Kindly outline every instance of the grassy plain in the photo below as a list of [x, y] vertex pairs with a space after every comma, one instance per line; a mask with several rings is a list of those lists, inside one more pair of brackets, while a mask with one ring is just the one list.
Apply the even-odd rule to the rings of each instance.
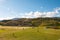
[[0, 26], [0, 40], [60, 40], [60, 29], [47, 29], [44, 27], [37, 27], [33, 28], [29, 27], [16, 27], [4, 26]]

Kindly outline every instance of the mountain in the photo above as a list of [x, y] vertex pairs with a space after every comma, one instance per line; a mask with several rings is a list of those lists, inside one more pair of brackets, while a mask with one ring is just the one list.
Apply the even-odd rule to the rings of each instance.
[[36, 27], [43, 25], [41, 26], [55, 26], [53, 25], [58, 26], [60, 26], [60, 18], [59, 17], [55, 17], [51, 18], [47, 17], [49, 18], [15, 18], [8, 20], [4, 20], [0, 21], [0, 25], [5, 26], [23, 26], [21, 27], [25, 26]]

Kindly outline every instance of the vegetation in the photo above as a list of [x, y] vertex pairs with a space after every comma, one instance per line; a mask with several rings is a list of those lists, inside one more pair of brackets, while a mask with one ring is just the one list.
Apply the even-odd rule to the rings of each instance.
[[[0, 40], [60, 40], [60, 28], [59, 30], [57, 29], [47, 29], [44, 27], [34, 27], [36, 28], [31, 29], [33, 28], [23, 29], [25, 30], [21, 29], [23, 30], [19, 29], [7, 29], [3, 28], [5, 29], [0, 29]], [[39, 30], [39, 31], [38, 32], [38, 30]]]
[[[5, 29], [5, 27], [3, 31], [3, 29], [0, 29], [0, 40], [60, 40], [60, 29], [47, 29], [44, 27], [38, 27], [40, 28], [36, 27], [35, 28], [31, 29], [33, 28], [23, 29], [25, 30], [21, 29], [23, 30], [19, 29]], [[39, 28], [39, 32], [38, 30]]]
[[[0, 26], [1, 24], [0, 29], [0, 40], [60, 40], [60, 18], [37, 18], [31, 19], [21, 18], [23, 19], [11, 20], [13, 19], [9, 20], [4, 20], [0, 21]], [[29, 27], [25, 29], [24, 27]], [[22, 30], [21, 28], [22, 26]]]
[[0, 21], [0, 25], [5, 26], [21, 26], [24, 27], [22, 26], [26, 27], [24, 26], [29, 27], [27, 26], [34, 27], [38, 27], [42, 25], [43, 26], [47, 26], [47, 28], [51, 27], [52, 28], [60, 28], [60, 18], [55, 17], [53, 18], [32, 18], [34, 19], [30, 18], [21, 18], [14, 20], [16, 19], [12, 20], [13, 19], [9, 20], [4, 20]]

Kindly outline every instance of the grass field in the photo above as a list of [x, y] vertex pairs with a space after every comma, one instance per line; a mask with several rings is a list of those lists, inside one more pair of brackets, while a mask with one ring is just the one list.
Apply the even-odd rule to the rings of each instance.
[[[0, 40], [60, 40], [60, 29], [46, 29], [45, 27], [41, 27], [37, 28], [38, 27], [34, 28], [28, 27], [29, 28], [25, 27], [16, 27], [18, 28], [14, 27], [15, 28], [11, 27], [7, 28], [7, 26], [3, 26], [5, 27], [1, 26], [0, 29]], [[20, 28], [21, 28], [21, 29], [20, 30]], [[24, 29], [23, 30], [23, 28], [24, 28]]]

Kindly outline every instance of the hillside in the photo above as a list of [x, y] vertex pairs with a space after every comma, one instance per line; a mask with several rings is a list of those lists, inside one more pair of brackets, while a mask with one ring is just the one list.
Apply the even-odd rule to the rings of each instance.
[[44, 26], [60, 26], [60, 18], [54, 17], [52, 18], [32, 18], [34, 19], [30, 18], [16, 18], [16, 20], [14, 19], [8, 20], [4, 20], [0, 21], [0, 25], [5, 26], [24, 26], [37, 27], [41, 25]]

